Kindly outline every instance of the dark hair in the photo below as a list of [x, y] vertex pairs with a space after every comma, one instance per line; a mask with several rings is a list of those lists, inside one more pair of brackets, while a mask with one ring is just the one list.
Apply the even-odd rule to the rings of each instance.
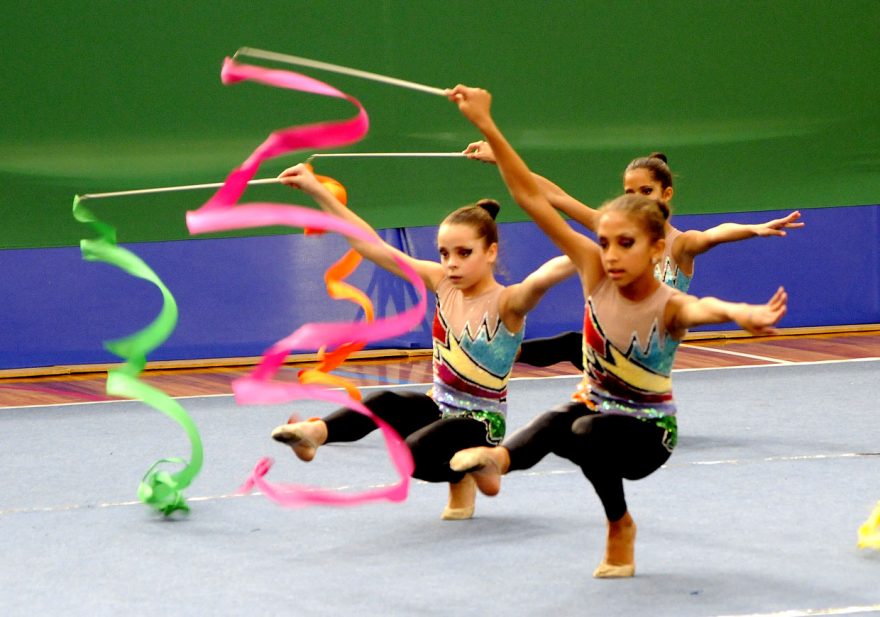
[[646, 169], [650, 171], [654, 180], [660, 182], [662, 190], [673, 186], [673, 175], [668, 165], [668, 159], [664, 153], [655, 152], [645, 157], [637, 158], [630, 162], [624, 172], [637, 169]]
[[498, 232], [495, 218], [500, 210], [500, 204], [492, 199], [482, 199], [474, 204], [462, 207], [452, 212], [444, 219], [443, 224], [460, 224], [467, 225], [473, 228], [479, 238], [484, 238], [486, 247], [498, 242]]
[[637, 194], [625, 194], [602, 204], [600, 213], [615, 211], [634, 216], [641, 221], [652, 242], [665, 237], [665, 223], [669, 215], [669, 208], [665, 202]]

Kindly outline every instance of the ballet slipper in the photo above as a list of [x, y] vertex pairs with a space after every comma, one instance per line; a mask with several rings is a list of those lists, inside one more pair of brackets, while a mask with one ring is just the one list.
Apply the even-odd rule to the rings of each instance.
[[598, 578], [622, 578], [633, 577], [635, 572], [635, 563], [620, 565], [609, 564], [603, 560], [593, 573], [593, 577]]
[[326, 425], [321, 418], [310, 418], [305, 421], [282, 425], [274, 429], [271, 436], [275, 440], [290, 446], [298, 458], [306, 462], [313, 460], [316, 454], [317, 448], [325, 443], [327, 436], [327, 430]]
[[637, 528], [628, 511], [620, 520], [608, 523], [608, 531], [605, 556], [592, 575], [596, 578], [622, 578], [635, 576], [634, 547]]
[[441, 519], [446, 520], [465, 520], [473, 517], [475, 507], [476, 489], [475, 481], [468, 473], [459, 483], [449, 483], [449, 500], [441, 515]]
[[508, 452], [506, 448], [500, 447], [477, 447], [465, 449], [456, 453], [450, 461], [450, 467], [456, 471], [468, 472], [472, 476], [480, 492], [488, 496], [497, 495], [500, 490], [501, 475], [507, 471], [510, 461]]
[[473, 518], [475, 508], [473, 505], [459, 508], [452, 508], [447, 505], [444, 509], [441, 515], [441, 520], [467, 520]]

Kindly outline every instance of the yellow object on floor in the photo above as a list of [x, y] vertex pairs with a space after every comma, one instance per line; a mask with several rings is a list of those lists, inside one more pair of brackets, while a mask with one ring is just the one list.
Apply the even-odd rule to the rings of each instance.
[[866, 522], [859, 527], [858, 534], [858, 548], [872, 548], [880, 550], [880, 502], [878, 502], [874, 510]]

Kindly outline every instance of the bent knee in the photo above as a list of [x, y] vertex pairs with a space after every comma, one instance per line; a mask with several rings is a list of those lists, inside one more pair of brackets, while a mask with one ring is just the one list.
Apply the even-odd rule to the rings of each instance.
[[579, 418], [572, 423], [571, 429], [574, 434], [580, 436], [585, 436], [591, 433], [593, 429], [593, 423], [597, 416], [590, 415]]

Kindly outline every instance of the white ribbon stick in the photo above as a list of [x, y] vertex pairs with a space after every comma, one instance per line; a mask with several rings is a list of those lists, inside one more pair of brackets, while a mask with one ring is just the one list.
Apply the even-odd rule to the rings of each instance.
[[[224, 186], [224, 182], [188, 185], [152, 188], [113, 192], [84, 194], [79, 196], [80, 201], [87, 199], [93, 199], [115, 197], [150, 194], [157, 193], [182, 191], [213, 188], [218, 188]], [[279, 178], [267, 178], [248, 181], [247, 185], [258, 184], [280, 183]]]
[[[159, 193], [218, 188], [224, 186], [224, 182], [162, 187], [101, 193], [94, 193], [79, 195], [80, 200], [152, 194]], [[367, 152], [365, 153], [317, 153], [310, 156], [305, 162], [309, 162], [316, 158], [379, 157], [409, 157], [413, 158], [424, 157], [463, 157], [464, 153], [456, 152]], [[280, 183], [280, 178], [251, 179], [247, 184], [254, 185]]]
[[465, 155], [460, 152], [376, 152], [372, 153], [317, 153], [310, 156], [306, 162], [308, 162], [316, 158], [334, 158], [357, 157], [407, 157], [411, 158], [428, 157], [464, 157]]
[[352, 76], [384, 83], [446, 97], [446, 90], [413, 82], [365, 71], [305, 58], [247, 47], [243, 47], [236, 51], [233, 57], [244, 56], [299, 66], [303, 66]]

